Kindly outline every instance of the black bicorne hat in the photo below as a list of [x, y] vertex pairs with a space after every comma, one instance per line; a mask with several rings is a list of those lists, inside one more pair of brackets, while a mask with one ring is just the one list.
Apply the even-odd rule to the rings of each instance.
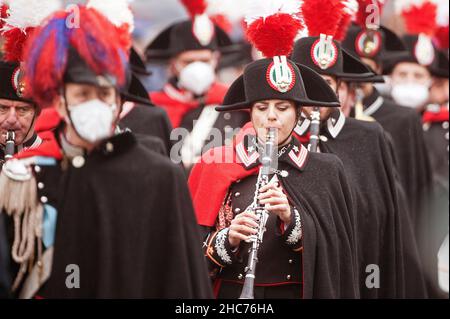
[[123, 89], [120, 93], [123, 100], [140, 104], [150, 106], [155, 106], [151, 101], [149, 94], [145, 87], [136, 74], [131, 73], [131, 77], [129, 80], [129, 85], [127, 89]]
[[261, 59], [250, 64], [245, 68], [244, 73], [230, 87], [224, 99], [223, 105], [215, 108], [218, 111], [229, 111], [247, 109], [251, 108], [254, 103], [263, 100], [276, 99], [293, 101], [299, 106], [339, 107], [340, 106], [337, 96], [327, 83], [321, 76], [311, 69], [302, 65], [297, 65], [285, 57], [275, 57], [272, 59]]
[[430, 69], [432, 75], [439, 78], [449, 78], [449, 59], [447, 55], [443, 52], [439, 50], [438, 49], [436, 58], [438, 62], [434, 64]]
[[379, 63], [383, 64], [394, 59], [403, 58], [407, 57], [409, 54], [404, 43], [400, 37], [386, 27], [382, 26], [377, 30], [364, 29], [355, 24], [352, 24], [349, 29], [345, 38], [342, 42], [342, 47], [353, 54], [357, 56], [371, 59]]
[[210, 40], [202, 43], [200, 39], [194, 35], [193, 26], [194, 28], [194, 24], [191, 20], [176, 23], [163, 30], [147, 47], [145, 51], [146, 60], [167, 60], [185, 51], [209, 49], [214, 51], [218, 50], [224, 53], [235, 52], [238, 48], [232, 44], [232, 42], [228, 35], [220, 27], [213, 25], [213, 35]]
[[408, 54], [407, 56], [400, 57], [394, 58], [387, 62], [384, 68], [386, 73], [391, 73], [393, 69], [398, 63], [405, 62], [409, 62], [419, 64], [427, 68], [432, 73], [439, 73], [439, 62], [438, 51], [433, 44], [432, 39], [427, 36], [423, 35], [406, 35], [401, 38], [405, 44]]
[[120, 93], [122, 98], [127, 101], [135, 102], [141, 104], [152, 105], [148, 93], [143, 85], [136, 75], [132, 71], [129, 63], [125, 69], [126, 75], [126, 82], [119, 87], [117, 79], [113, 76], [106, 74], [96, 74], [80, 56], [76, 50], [70, 47], [69, 51], [67, 67], [64, 77], [64, 83], [70, 83], [87, 84], [102, 87], [115, 87]]
[[[127, 87], [128, 83], [124, 83], [121, 88], [118, 85], [118, 80], [115, 76], [107, 74], [98, 74], [92, 70], [90, 66], [86, 62], [73, 47], [70, 47], [68, 51], [68, 58], [67, 67], [64, 74], [64, 83], [70, 83], [87, 84], [96, 86], [101, 87], [105, 87], [113, 86], [120, 90]], [[130, 79], [130, 75], [127, 75], [127, 79]], [[127, 74], [129, 71], [127, 69]]]
[[251, 44], [245, 41], [240, 41], [242, 42], [235, 43], [234, 46], [237, 50], [223, 56], [222, 56], [219, 62], [218, 69], [223, 69], [228, 67], [243, 66], [247, 65], [253, 61], [252, 48]]
[[147, 70], [145, 63], [135, 49], [132, 47], [130, 50], [130, 54], [129, 59], [130, 67], [133, 73], [143, 75], [147, 75], [145, 76], [151, 75], [151, 72]]
[[26, 96], [26, 87], [23, 81], [23, 71], [22, 71], [19, 63], [12, 62], [8, 62], [0, 61], [0, 98], [9, 100], [26, 102], [29, 103], [34, 103], [32, 99]]
[[333, 76], [337, 78], [366, 79], [374, 75], [374, 74], [365, 64], [342, 48], [338, 41], [326, 39], [323, 35], [322, 37], [306, 37], [298, 40], [295, 44], [293, 52], [291, 56], [292, 61], [305, 65], [317, 72], [318, 74]]

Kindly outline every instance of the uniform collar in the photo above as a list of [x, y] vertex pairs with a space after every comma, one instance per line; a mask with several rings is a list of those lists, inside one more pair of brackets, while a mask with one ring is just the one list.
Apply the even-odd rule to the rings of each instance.
[[[342, 130], [345, 124], [346, 119], [344, 114], [338, 109], [333, 112], [327, 120], [324, 129], [328, 134], [331, 138], [335, 139], [339, 134]], [[295, 133], [296, 133], [300, 136], [304, 135], [308, 132], [311, 122], [303, 112], [299, 123], [295, 129]]]
[[177, 87], [170, 81], [164, 85], [163, 89], [164, 93], [172, 99], [183, 103], [190, 103], [194, 102], [194, 96], [191, 92], [184, 90], [182, 90]]
[[[284, 162], [301, 171], [303, 171], [306, 165], [308, 157], [308, 150], [294, 137], [291, 143], [283, 147], [278, 150], [278, 159], [280, 162]], [[255, 135], [246, 135], [236, 146], [236, 153], [238, 160], [248, 170], [252, 169], [259, 165], [260, 165], [259, 158], [260, 156], [258, 150], [259, 146]]]
[[364, 110], [364, 114], [368, 116], [370, 116], [380, 109], [379, 108], [384, 104], [384, 99], [374, 87], [372, 94], [369, 96], [363, 99]]
[[[32, 149], [38, 147], [42, 142], [42, 140], [35, 132], [32, 137], [22, 144], [17, 146], [16, 147], [16, 153], [17, 153], [23, 150]], [[2, 147], [3, 149], [3, 146]]]
[[[20, 152], [25, 150], [37, 148], [42, 142], [42, 140], [35, 132], [32, 137], [24, 143], [20, 145], [16, 146], [15, 152], [16, 154]], [[5, 155], [5, 147], [2, 145], [0, 145], [0, 157], [2, 160]]]

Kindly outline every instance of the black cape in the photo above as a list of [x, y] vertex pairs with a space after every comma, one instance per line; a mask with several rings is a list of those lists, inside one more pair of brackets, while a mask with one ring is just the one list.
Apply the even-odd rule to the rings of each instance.
[[426, 144], [429, 150], [430, 159], [433, 170], [433, 196], [431, 199], [431, 208], [428, 214], [422, 216], [420, 223], [422, 226], [419, 238], [419, 246], [421, 253], [424, 257], [424, 264], [427, 275], [427, 282], [431, 298], [448, 298], [448, 294], [443, 293], [438, 283], [437, 270], [437, 255], [445, 237], [448, 233], [449, 217], [449, 149], [448, 139], [449, 125], [448, 121], [442, 122], [433, 122], [424, 124], [424, 133]]
[[[303, 237], [303, 275], [304, 281], [303, 298], [359, 298], [358, 275], [356, 256], [355, 210], [350, 188], [342, 162], [333, 155], [326, 154], [310, 154], [306, 170], [301, 174], [290, 174], [283, 184], [296, 205], [303, 208], [301, 212]], [[281, 163], [280, 169], [289, 169]]]
[[128, 114], [119, 121], [119, 126], [124, 129], [128, 128], [135, 133], [154, 136], [160, 138], [163, 142], [166, 150], [165, 153], [169, 154], [173, 144], [170, 138], [172, 127], [165, 111], [160, 108], [143, 105], [136, 105]]
[[[84, 166], [77, 168], [69, 165], [59, 178], [57, 207], [58, 213], [52, 271], [50, 278], [38, 294], [45, 298], [210, 298], [212, 294], [204, 260], [199, 248], [200, 240], [192, 205], [182, 170], [165, 157], [155, 153], [136, 141], [132, 133], [126, 132], [109, 139], [114, 151], [102, 147], [87, 156]], [[65, 284], [67, 276], [66, 266], [74, 263], [80, 268], [80, 289], [68, 289]]]
[[[352, 194], [356, 204], [356, 220], [359, 269], [361, 298], [422, 298], [426, 296], [425, 286], [415, 238], [411, 233], [412, 227], [407, 208], [404, 202], [404, 193], [396, 171], [391, 147], [383, 128], [377, 123], [365, 122], [346, 117], [340, 112], [336, 110], [322, 126], [321, 133], [327, 140], [320, 142], [320, 151], [324, 153], [331, 153], [336, 155], [343, 161], [345, 172], [351, 186]], [[369, 288], [366, 284], [366, 278], [369, 274], [365, 268], [370, 265], [377, 265], [380, 270], [380, 288]]]
[[432, 173], [427, 149], [424, 138], [421, 121], [420, 117], [415, 110], [400, 106], [387, 99], [381, 97], [375, 89], [372, 95], [364, 99], [365, 114], [373, 117], [392, 137], [394, 149], [396, 165], [406, 196], [414, 229], [416, 232], [420, 227], [420, 215], [427, 212], [430, 198], [432, 191]]
[[[301, 216], [303, 237], [303, 298], [307, 299], [316, 298], [359, 298], [359, 293], [356, 254], [354, 205], [350, 189], [341, 160], [331, 154], [309, 154], [303, 167], [299, 169], [286, 153], [279, 160], [278, 169], [286, 171], [290, 174], [286, 177], [279, 176], [280, 180], [290, 199], [299, 210]], [[214, 187], [206, 183], [209, 179], [217, 181], [230, 174], [234, 176], [228, 168], [223, 170], [220, 164], [210, 165], [202, 162], [194, 168], [189, 182], [196, 207], [201, 199], [196, 195], [203, 193], [204, 189]], [[204, 234], [208, 233], [211, 229], [202, 226]], [[202, 217], [197, 210], [197, 217], [201, 224]], [[234, 164], [236, 170], [240, 170], [241, 164]], [[207, 185], [202, 185], [203, 180]], [[253, 167], [249, 165], [248, 170]]]
[[144, 146], [156, 153], [163, 155], [168, 156], [167, 149], [165, 144], [161, 139], [161, 138], [155, 136], [136, 133], [134, 133], [135, 136], [138, 142], [139, 143]]
[[448, 183], [449, 177], [449, 124], [448, 120], [443, 122], [436, 122], [428, 123], [424, 124], [424, 134], [425, 142], [429, 151], [429, 156], [431, 165], [433, 172], [433, 177], [435, 181], [439, 179], [439, 183]]

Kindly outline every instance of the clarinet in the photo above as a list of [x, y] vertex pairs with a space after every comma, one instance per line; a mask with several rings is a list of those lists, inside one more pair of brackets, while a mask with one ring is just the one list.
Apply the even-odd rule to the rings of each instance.
[[14, 154], [15, 148], [15, 132], [13, 131], [7, 131], [6, 135], [5, 154], [5, 160], [8, 160], [12, 158]]
[[314, 107], [312, 112], [311, 113], [310, 137], [309, 151], [312, 152], [317, 152], [318, 144], [319, 144], [320, 124], [320, 108], [318, 107]]
[[259, 218], [258, 225], [258, 233], [250, 237], [252, 244], [249, 252], [249, 256], [247, 264], [245, 268], [245, 279], [242, 291], [239, 299], [254, 299], [254, 284], [256, 267], [258, 260], [258, 254], [265, 230], [265, 226], [269, 215], [266, 209], [260, 205], [258, 197], [259, 197], [261, 187], [269, 183], [269, 176], [272, 170], [274, 159], [276, 129], [272, 128], [268, 130], [264, 151], [262, 158], [262, 166], [260, 169], [257, 181], [255, 194], [251, 209]]

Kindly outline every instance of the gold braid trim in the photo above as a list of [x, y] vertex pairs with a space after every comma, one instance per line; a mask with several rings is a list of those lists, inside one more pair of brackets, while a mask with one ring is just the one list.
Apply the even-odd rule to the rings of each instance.
[[21, 266], [12, 288], [13, 292], [18, 288], [28, 269], [34, 265], [36, 245], [38, 248], [38, 264], [41, 264], [42, 256], [42, 235], [43, 207], [37, 199], [37, 184], [33, 175], [29, 180], [21, 181], [14, 180], [10, 178], [2, 171], [0, 175], [0, 189], [2, 190], [0, 196], [0, 212], [5, 211], [7, 215], [12, 217], [14, 222], [14, 239], [11, 252], [13, 260]]

